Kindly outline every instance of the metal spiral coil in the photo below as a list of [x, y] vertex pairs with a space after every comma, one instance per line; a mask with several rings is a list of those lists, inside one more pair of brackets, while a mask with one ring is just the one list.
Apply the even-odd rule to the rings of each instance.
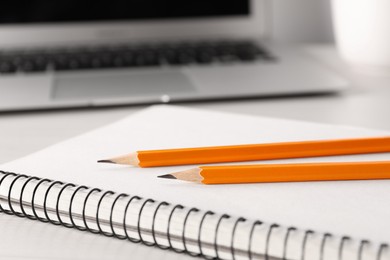
[[[250, 223], [243, 217], [235, 218], [227, 214], [219, 215], [212, 211], [202, 211], [197, 208], [187, 208], [181, 205], [173, 205], [165, 201], [159, 202], [154, 199], [128, 195], [124, 193], [118, 194], [112, 191], [105, 191], [95, 188], [57, 181], [8, 172], [0, 171], [2, 175], [0, 182], [0, 190], [4, 185], [4, 181], [8, 178], [13, 177], [7, 189], [6, 201], [9, 209], [5, 209], [0, 202], [0, 212], [7, 214], [62, 226], [124, 240], [128, 240], [134, 243], [141, 243], [147, 246], [155, 246], [161, 249], [169, 249], [177, 253], [183, 253], [208, 259], [221, 259], [221, 250], [218, 238], [223, 221], [232, 221], [233, 225], [231, 232], [230, 244], [225, 252], [230, 252], [230, 259], [235, 260], [237, 254], [235, 245], [237, 229], [240, 224], [251, 224], [248, 234], [248, 247], [244, 251], [247, 258], [251, 260], [257, 255], [254, 250], [255, 246], [253, 242], [256, 229], [265, 226], [264, 222], [258, 220]], [[208, 246], [212, 248], [214, 255], [205, 252], [202, 237], [205, 222], [208, 217], [215, 217], [216, 221], [212, 245]], [[197, 246], [197, 252], [188, 248], [188, 237], [186, 233], [191, 214], [201, 214], [196, 240], [193, 244]], [[183, 248], [181, 249], [172, 245], [172, 223], [174, 214], [179, 212], [186, 213], [181, 228], [181, 237], [179, 235]], [[167, 222], [165, 237], [167, 245], [157, 240], [156, 224], [158, 213], [163, 209], [170, 209]], [[142, 228], [142, 214], [148, 205], [156, 206], [152, 212], [151, 241], [145, 240]], [[142, 203], [138, 212], [135, 230], [136, 236], [131, 236], [128, 231], [127, 217], [130, 209], [135, 201]], [[110, 231], [104, 231], [102, 227], [101, 207], [105, 198], [110, 196], [115, 198], [110, 205], [109, 217], [105, 224], [108, 225]], [[269, 225], [266, 233], [264, 253], [263, 258], [267, 260], [271, 258], [269, 251], [271, 247], [271, 238], [275, 230], [282, 227], [274, 223]], [[99, 196], [93, 223], [98, 228], [92, 228], [88, 222], [86, 209], [92, 196]], [[73, 213], [77, 195], [83, 192], [87, 194], [82, 202], [82, 212], [80, 217], [82, 225], [76, 223]], [[60, 211], [60, 205], [65, 191], [72, 191], [67, 213], [70, 223], [65, 222]], [[292, 233], [300, 230], [295, 227], [288, 227], [283, 238], [283, 251], [281, 260], [286, 260], [289, 243]], [[122, 221], [119, 226], [115, 227], [114, 218], [114, 213], [120, 200], [126, 200]], [[311, 230], [306, 230], [301, 245], [301, 260], [304, 260], [307, 249], [307, 243], [315, 232]], [[51, 211], [57, 219], [50, 218], [48, 202], [50, 192], [56, 187], [60, 190], [56, 194], [55, 208]], [[334, 237], [330, 232], [322, 235], [320, 250], [320, 260], [325, 259], [324, 254], [327, 242]], [[347, 236], [343, 236], [338, 243], [338, 259], [342, 260], [345, 244], [352, 239]], [[366, 247], [370, 242], [366, 240], [361, 240], [358, 249], [357, 260], [361, 260]], [[377, 250], [376, 260], [382, 260], [384, 254], [389, 248], [388, 244], [381, 244]], [[36, 202], [39, 187], [47, 186], [43, 198], [43, 205], [39, 206]], [[30, 203], [24, 200], [28, 184], [34, 185]], [[18, 199], [11, 200], [15, 191], [20, 193]], [[31, 213], [27, 213], [25, 207], [28, 203], [31, 207]], [[37, 207], [43, 211], [44, 217], [40, 216], [37, 212]], [[16, 188], [17, 182], [22, 182], [21, 188]], [[15, 209], [16, 205], [20, 208], [20, 213]], [[118, 230], [124, 233], [119, 235]]]

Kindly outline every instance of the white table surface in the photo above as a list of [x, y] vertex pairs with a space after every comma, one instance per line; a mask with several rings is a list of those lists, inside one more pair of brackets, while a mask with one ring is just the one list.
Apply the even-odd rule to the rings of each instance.
[[[310, 53], [319, 59], [322, 63], [350, 80], [352, 84], [351, 89], [338, 95], [328, 96], [304, 97], [231, 101], [211, 103], [201, 103], [181, 104], [182, 106], [222, 111], [311, 121], [336, 124], [358, 126], [379, 129], [390, 130], [390, 76], [373, 76], [352, 72], [338, 57], [333, 47], [329, 46], [315, 46], [308, 49]], [[116, 259], [134, 259], [194, 259], [173, 253], [136, 245], [127, 246], [121, 241], [111, 241], [112, 239], [94, 235], [41, 223], [35, 221], [25, 220], [0, 214], [0, 244], [7, 245], [7, 250], [0, 249], [0, 259], [109, 259], [115, 255]], [[144, 108], [143, 106], [131, 107], [44, 112], [0, 114], [0, 164], [12, 160], [68, 138], [107, 124]], [[84, 235], [88, 241], [93, 239], [97, 246], [88, 251], [80, 249]], [[109, 243], [114, 245], [106, 248], [99, 246]], [[50, 241], [50, 250], [45, 250], [45, 245]], [[62, 239], [50, 239], [53, 235]], [[80, 243], [73, 241], [80, 238]], [[25, 237], [21, 241], [18, 237]]]

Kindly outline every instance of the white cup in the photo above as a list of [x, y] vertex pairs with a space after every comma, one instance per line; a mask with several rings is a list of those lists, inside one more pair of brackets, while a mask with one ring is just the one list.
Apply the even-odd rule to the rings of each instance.
[[337, 46], [341, 56], [353, 67], [362, 72], [377, 73], [388, 75], [390, 76], [390, 0], [332, 0], [333, 21]]

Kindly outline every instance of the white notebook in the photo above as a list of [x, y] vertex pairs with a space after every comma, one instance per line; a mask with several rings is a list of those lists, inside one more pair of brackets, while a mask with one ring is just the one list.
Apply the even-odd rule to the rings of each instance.
[[[157, 176], [193, 167], [186, 166], [147, 168], [142, 169], [128, 166], [96, 164], [96, 160], [139, 150], [293, 141], [361, 137], [390, 135], [389, 132], [349, 127], [318, 124], [287, 120], [204, 111], [173, 106], [154, 106], [115, 123], [55, 145], [28, 156], [0, 166], [0, 204], [3, 211], [47, 222], [64, 225], [125, 240], [143, 243], [195, 255], [226, 259], [390, 259], [386, 244], [390, 241], [390, 211], [387, 206], [390, 195], [390, 181], [353, 181], [224, 185], [204, 185], [157, 178]], [[377, 154], [266, 161], [262, 163], [390, 160], [390, 153]]]

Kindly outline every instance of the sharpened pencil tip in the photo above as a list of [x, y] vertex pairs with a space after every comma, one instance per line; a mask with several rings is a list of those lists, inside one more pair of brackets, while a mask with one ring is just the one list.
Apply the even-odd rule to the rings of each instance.
[[176, 177], [171, 174], [164, 174], [166, 175], [161, 175], [157, 177], [159, 178], [174, 179], [176, 179]]
[[101, 163], [115, 163], [113, 161], [109, 160], [99, 160], [96, 162]]

